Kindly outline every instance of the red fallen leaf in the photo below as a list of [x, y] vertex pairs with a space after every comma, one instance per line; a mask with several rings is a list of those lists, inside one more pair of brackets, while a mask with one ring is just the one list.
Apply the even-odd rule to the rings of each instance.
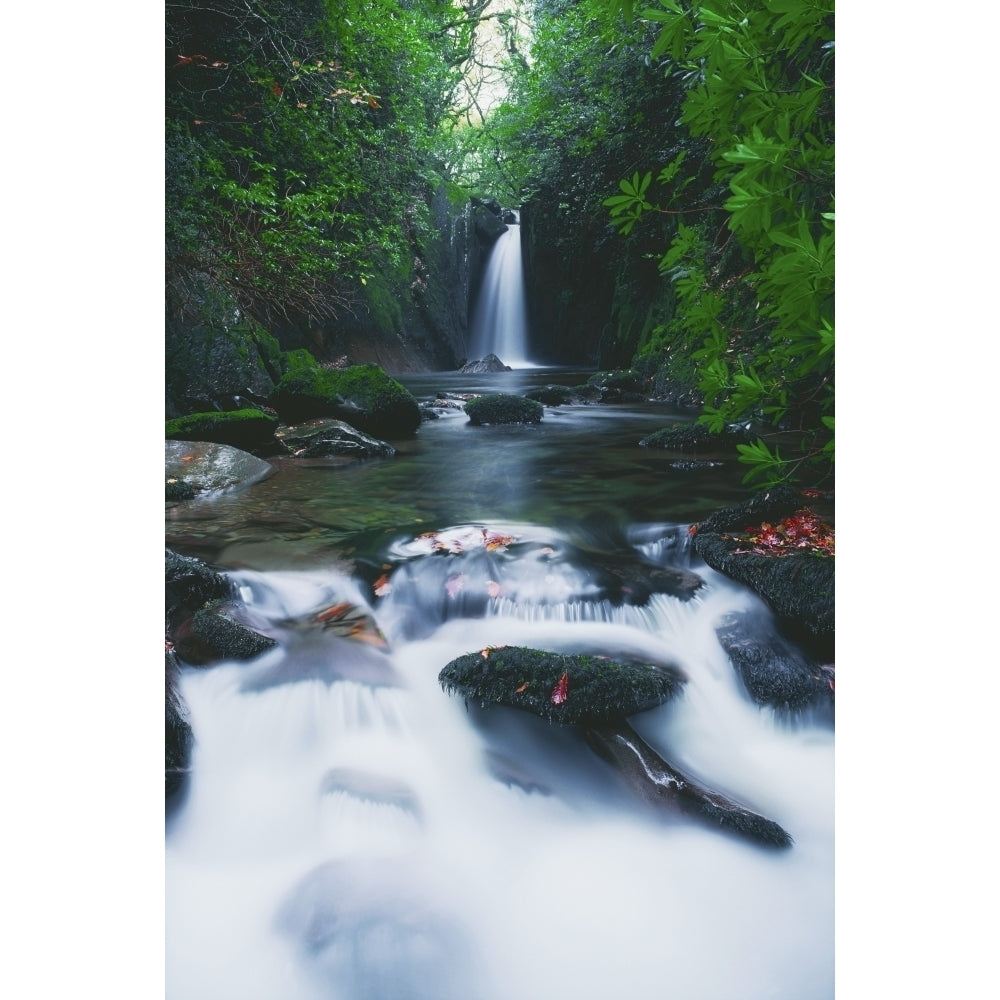
[[193, 455], [186, 455], [181, 457], [181, 461], [186, 462], [192, 461], [193, 459]]
[[283, 92], [283, 88], [278, 84], [276, 82], [272, 82], [271, 87], [272, 93], [276, 96], [282, 96]]
[[698, 530], [698, 524], [692, 524], [689, 528], [687, 533], [690, 537], [696, 534]]
[[374, 584], [374, 593], [378, 596], [384, 596], [390, 593], [392, 589], [388, 574], [383, 574]]
[[528, 681], [524, 681], [518, 688], [517, 686], [515, 693], [523, 693], [528, 686]]
[[822, 491], [815, 489], [804, 489], [800, 491], [802, 496], [813, 498], [819, 497], [823, 495]]
[[455, 598], [458, 593], [462, 590], [465, 580], [465, 574], [454, 574], [448, 578], [445, 584], [446, 590], [450, 598]]
[[178, 62], [174, 64], [174, 68], [190, 64], [195, 60], [206, 61], [207, 57], [201, 54], [195, 54], [191, 56], [185, 56], [179, 53], [178, 54]]
[[341, 602], [326, 609], [316, 614], [315, 619], [316, 622], [324, 622], [338, 619], [344, 616], [346, 612], [350, 610], [353, 606], [348, 602]]
[[564, 672], [551, 692], [550, 699], [553, 704], [562, 704], [568, 699], [568, 672]]

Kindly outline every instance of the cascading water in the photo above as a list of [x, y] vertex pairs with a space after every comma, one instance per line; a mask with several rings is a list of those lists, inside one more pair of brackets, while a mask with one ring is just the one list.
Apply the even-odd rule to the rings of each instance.
[[[658, 593], [635, 605], [602, 597], [598, 574], [579, 561], [565, 531], [533, 524], [487, 522], [389, 534], [375, 555], [386, 568], [373, 597], [342, 570], [229, 571], [259, 628], [279, 640], [278, 647], [252, 661], [184, 672], [182, 690], [197, 738], [186, 801], [171, 820], [167, 841], [167, 1000], [658, 1000], [827, 1000], [833, 996], [833, 732], [828, 720], [780, 717], [750, 702], [714, 633], [719, 618], [741, 610], [767, 614], [757, 597], [698, 563], [687, 546], [686, 524], [646, 524], [623, 544], [630, 557], [696, 571], [705, 583], [690, 600]], [[790, 850], [768, 850], [690, 821], [648, 813], [572, 730], [506, 708], [469, 705], [441, 690], [437, 673], [456, 656], [502, 644], [673, 662], [688, 676], [682, 696], [630, 720], [643, 737], [689, 773], [779, 822], [796, 840]], [[326, 627], [340, 618], [321, 609], [352, 607], [351, 628]]]
[[533, 367], [528, 355], [528, 326], [525, 299], [521, 246], [520, 224], [512, 223], [496, 242], [491, 250], [475, 310], [469, 351], [471, 359], [482, 359], [492, 352], [511, 368]]

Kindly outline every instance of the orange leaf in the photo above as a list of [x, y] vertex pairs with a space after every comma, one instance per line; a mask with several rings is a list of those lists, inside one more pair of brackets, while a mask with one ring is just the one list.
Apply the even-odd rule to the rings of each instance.
[[322, 622], [338, 619], [351, 609], [352, 605], [348, 602], [341, 602], [326, 609], [320, 612], [315, 615], [315, 621]]
[[374, 593], [378, 596], [384, 596], [391, 592], [392, 588], [388, 574], [383, 574], [374, 584]]
[[517, 689], [516, 687], [516, 693], [523, 693], [528, 686], [528, 681], [523, 682]]

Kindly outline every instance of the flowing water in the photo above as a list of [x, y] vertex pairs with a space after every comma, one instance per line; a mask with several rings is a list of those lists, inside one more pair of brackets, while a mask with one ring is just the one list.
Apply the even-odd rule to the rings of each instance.
[[495, 354], [512, 369], [532, 366], [528, 351], [528, 325], [523, 277], [520, 224], [508, 224], [507, 232], [501, 235], [493, 246], [487, 264], [474, 315], [470, 345], [471, 359], [480, 359], [491, 353]]
[[[756, 596], [703, 566], [690, 550], [687, 526], [744, 495], [740, 466], [720, 455], [695, 468], [636, 442], [656, 428], [692, 417], [641, 405], [547, 407], [539, 425], [473, 428], [460, 409], [443, 409], [391, 458], [360, 462], [275, 460], [277, 475], [245, 492], [180, 504], [168, 511], [167, 545], [210, 561], [237, 582], [255, 626], [280, 642], [257, 660], [183, 671], [181, 686], [196, 737], [186, 795], [168, 820], [166, 847], [167, 997], [171, 1000], [760, 1000], [826, 1000], [833, 996], [833, 730], [828, 720], [784, 717], [752, 704], [715, 636], [714, 624], [728, 612], [763, 608]], [[671, 814], [648, 812], [576, 732], [511, 709], [470, 705], [440, 689], [437, 673], [454, 657], [500, 644], [635, 657], [678, 665], [688, 679], [677, 699], [632, 718], [633, 727], [671, 763], [783, 826], [796, 841], [789, 850], [771, 851]], [[553, 381], [579, 383], [582, 373], [535, 370], [489, 376], [427, 375], [403, 379], [419, 399], [484, 388], [512, 392]], [[690, 601], [662, 593], [625, 595], [608, 586], [608, 567], [679, 567], [698, 574], [705, 583]]]

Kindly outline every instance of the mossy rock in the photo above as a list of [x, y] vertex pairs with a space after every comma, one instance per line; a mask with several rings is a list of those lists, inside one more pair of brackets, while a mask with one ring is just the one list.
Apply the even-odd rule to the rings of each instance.
[[279, 421], [276, 416], [255, 408], [246, 408], [232, 411], [217, 411], [191, 414], [166, 421], [165, 436], [167, 440], [201, 441], [227, 445], [247, 449], [262, 445], [272, 440]]
[[287, 424], [296, 424], [319, 417], [331, 416], [344, 421], [364, 432], [379, 437], [404, 437], [412, 435], [420, 424], [420, 410], [416, 399], [404, 386], [375, 364], [363, 364], [341, 369], [301, 367], [285, 374], [269, 400]]
[[526, 397], [546, 405], [554, 406], [571, 403], [575, 397], [572, 390], [566, 387], [558, 385], [547, 385], [527, 392]]
[[737, 444], [749, 443], [751, 439], [749, 432], [742, 428], [727, 429], [720, 433], [710, 432], [705, 426], [696, 424], [677, 424], [663, 428], [638, 441], [640, 447], [653, 447], [686, 453], [693, 453], [697, 451], [724, 450], [735, 449]]
[[501, 393], [480, 396], [466, 402], [464, 409], [473, 425], [495, 424], [536, 423], [541, 421], [544, 409], [541, 403], [526, 397]]
[[282, 360], [283, 362], [283, 374], [303, 370], [321, 370], [320, 364], [308, 349], [303, 348], [284, 352]]
[[[521, 647], [510, 646], [486, 649], [461, 656], [448, 663], [439, 674], [439, 681], [444, 689], [481, 705], [500, 704], [525, 710], [549, 720], [567, 724], [620, 719], [666, 702], [677, 692], [682, 682], [680, 673], [664, 666], [615, 660], [598, 656], [562, 654]], [[565, 698], [552, 699], [565, 674]]]

